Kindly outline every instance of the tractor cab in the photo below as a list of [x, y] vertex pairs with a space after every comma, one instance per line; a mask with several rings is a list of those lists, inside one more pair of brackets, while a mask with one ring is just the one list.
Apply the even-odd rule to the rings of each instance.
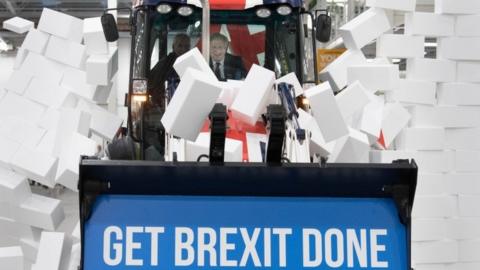
[[[315, 24], [313, 15], [302, 8], [302, 0], [270, 1], [210, 1], [208, 22], [204, 22], [204, 12], [200, 1], [151, 0], [141, 2], [133, 8], [131, 17], [132, 31], [131, 62], [129, 94], [127, 100], [129, 110], [128, 129], [131, 138], [141, 147], [136, 153], [137, 159], [152, 160], [162, 160], [165, 146], [165, 135], [160, 120], [170, 99], [173, 95], [180, 79], [173, 69], [173, 64], [177, 57], [195, 47], [203, 51], [202, 32], [208, 29], [210, 38], [209, 43], [210, 67], [215, 70], [215, 54], [226, 54], [223, 62], [235, 61], [233, 68], [216, 73], [220, 80], [243, 80], [253, 64], [273, 70], [278, 78], [289, 73], [294, 72], [301, 83], [316, 83], [316, 55], [313, 26]], [[226, 46], [222, 46], [221, 38], [226, 40]]]

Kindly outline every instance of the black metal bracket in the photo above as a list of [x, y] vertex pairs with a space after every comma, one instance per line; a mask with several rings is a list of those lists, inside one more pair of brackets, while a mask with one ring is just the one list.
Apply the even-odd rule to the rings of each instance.
[[267, 108], [267, 113], [266, 117], [267, 121], [267, 130], [269, 130], [266, 155], [266, 162], [269, 164], [280, 164], [282, 160], [283, 152], [283, 146], [285, 138], [286, 120], [287, 119], [284, 107], [281, 105], [269, 105]]
[[399, 215], [400, 220], [402, 224], [407, 225], [411, 217], [412, 207], [409, 202], [410, 194], [410, 190], [409, 186], [405, 185], [395, 185], [393, 186], [386, 186], [383, 188], [385, 193], [390, 194], [394, 201]]
[[213, 108], [209, 115], [210, 123], [210, 129], [211, 133], [210, 138], [210, 143], [209, 156], [210, 164], [217, 165], [223, 164], [224, 160], [224, 155], [226, 135], [227, 125], [228, 116], [226, 106], [220, 103], [216, 103]]

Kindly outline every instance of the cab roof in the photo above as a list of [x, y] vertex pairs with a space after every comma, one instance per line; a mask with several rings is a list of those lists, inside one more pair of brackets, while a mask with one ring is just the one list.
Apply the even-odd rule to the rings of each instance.
[[[301, 7], [303, 0], [210, 0], [211, 9], [216, 10], [241, 10], [251, 8], [257, 6], [263, 5], [284, 4], [288, 4], [292, 7]], [[148, 0], [138, 1], [135, 6], [146, 5], [151, 6], [155, 6], [161, 3], [169, 3], [184, 4], [188, 4], [196, 6], [201, 7], [201, 0]]]

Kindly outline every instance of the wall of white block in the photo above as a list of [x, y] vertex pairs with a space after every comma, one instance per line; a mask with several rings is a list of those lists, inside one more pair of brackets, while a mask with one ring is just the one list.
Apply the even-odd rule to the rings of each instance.
[[[77, 269], [79, 244], [73, 249], [70, 235], [57, 234], [56, 230], [65, 231], [65, 216], [72, 213], [65, 213], [60, 201], [53, 190], [38, 193], [38, 188], [31, 190], [29, 179], [51, 188], [61, 185], [76, 192], [78, 177], [78, 159], [81, 154], [94, 155], [97, 151], [97, 145], [112, 139], [123, 122], [123, 118], [105, 109], [110, 97], [114, 96], [113, 109], [117, 106], [116, 90], [112, 90], [118, 65], [118, 50], [114, 47], [105, 49], [106, 43], [98, 43], [98, 25], [87, 24], [86, 31], [82, 31], [85, 21], [53, 10], [44, 9], [37, 28], [30, 22], [17, 19], [8, 21], [6, 29], [25, 34], [26, 38], [16, 57], [1, 54], [0, 83], [0, 264], [0, 269]], [[50, 231], [55, 237], [40, 237], [42, 231]], [[87, 81], [91, 75], [105, 74], [105, 76]], [[88, 59], [93, 59], [94, 69], [87, 65]]]

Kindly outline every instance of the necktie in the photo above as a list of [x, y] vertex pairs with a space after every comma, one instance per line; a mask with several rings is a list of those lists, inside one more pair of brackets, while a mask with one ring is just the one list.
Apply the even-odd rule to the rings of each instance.
[[216, 76], [219, 80], [222, 80], [223, 79], [221, 75], [220, 67], [221, 63], [217, 62], [216, 61], [215, 66], [214, 72]]

